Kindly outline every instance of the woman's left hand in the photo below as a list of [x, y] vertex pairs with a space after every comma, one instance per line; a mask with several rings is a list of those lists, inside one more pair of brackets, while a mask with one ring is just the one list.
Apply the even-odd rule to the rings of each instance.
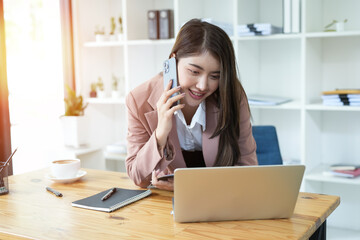
[[152, 182], [151, 180], [152, 185], [159, 189], [170, 191], [173, 191], [174, 189], [174, 184], [173, 179], [169, 179], [165, 181], [163, 180], [158, 180], [157, 175], [155, 171], [155, 169], [152, 173]]

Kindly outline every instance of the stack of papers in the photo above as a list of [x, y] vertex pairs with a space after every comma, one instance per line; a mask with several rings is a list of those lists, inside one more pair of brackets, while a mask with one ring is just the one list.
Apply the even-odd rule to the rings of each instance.
[[126, 142], [117, 142], [106, 146], [104, 153], [106, 159], [125, 159], [127, 154], [127, 147]]
[[330, 166], [330, 171], [328, 171], [324, 172], [325, 175], [336, 176], [338, 177], [353, 178], [360, 176], [360, 165], [352, 164], [334, 164]]
[[358, 89], [336, 89], [338, 90], [330, 91], [324, 91], [322, 94], [323, 105], [336, 106], [342, 106], [346, 105], [351, 106], [360, 106], [360, 90]]
[[250, 105], [277, 105], [285, 103], [291, 101], [291, 98], [281, 97], [277, 96], [273, 96], [257, 94], [252, 94], [248, 95], [248, 101]]
[[[284, 32], [282, 27], [275, 26], [270, 23], [248, 23], [250, 24], [237, 25], [236, 27], [236, 31], [239, 37], [240, 36], [249, 36], [268, 35], [275, 34]], [[222, 22], [216, 21], [210, 18], [203, 18], [202, 21], [210, 23], [219, 27], [223, 29], [229, 36], [233, 36], [234, 34], [234, 25], [231, 23]]]
[[269, 23], [253, 23], [255, 24], [238, 25], [237, 27], [237, 31], [239, 36], [246, 36], [265, 35], [269, 35], [283, 32], [283, 28], [275, 26]]

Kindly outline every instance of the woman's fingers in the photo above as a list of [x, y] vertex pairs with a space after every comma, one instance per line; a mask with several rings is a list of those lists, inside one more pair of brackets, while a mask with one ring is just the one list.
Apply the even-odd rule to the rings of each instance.
[[169, 83], [160, 98], [157, 103], [158, 119], [157, 128], [155, 132], [157, 142], [160, 150], [165, 146], [169, 132], [170, 132], [172, 127], [172, 123], [171, 119], [175, 111], [176, 111], [184, 107], [183, 103], [176, 105], [174, 104], [184, 97], [184, 94], [176, 94], [175, 96], [171, 97], [174, 93], [179, 93], [181, 88], [180, 86], [172, 89], [170, 89], [172, 83]]
[[152, 185], [156, 186], [154, 185], [157, 184], [158, 181], [156, 172], [155, 171], [154, 169], [152, 172], [152, 180], [151, 181]]
[[167, 91], [170, 90], [170, 89], [172, 85], [173, 79], [171, 79], [168, 83], [165, 90]]
[[167, 181], [157, 181], [157, 183], [155, 184], [153, 184], [156, 188], [164, 190], [173, 191], [174, 186], [173, 182]]
[[158, 180], [157, 175], [160, 172], [158, 171], [153, 170], [152, 175], [152, 182], [151, 180], [152, 185], [159, 189], [167, 190], [169, 191], [173, 191], [173, 179], [168, 179], [168, 181], [164, 181]]
[[169, 84], [166, 89], [165, 89], [158, 102], [158, 104], [165, 104], [172, 95], [178, 92], [180, 92], [181, 87], [179, 86], [175, 88], [170, 89], [171, 85]]

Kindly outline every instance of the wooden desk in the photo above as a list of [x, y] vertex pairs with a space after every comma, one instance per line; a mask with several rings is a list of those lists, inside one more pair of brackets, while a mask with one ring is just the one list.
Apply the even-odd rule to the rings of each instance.
[[[193, 239], [308, 239], [335, 209], [340, 203], [339, 197], [334, 196], [304, 193], [300, 193], [293, 217], [289, 219], [242, 221], [209, 222], [203, 223], [175, 223], [171, 214], [173, 193], [154, 189], [152, 195], [144, 199], [120, 209], [112, 213], [108, 213], [72, 207], [71, 202], [99, 192], [112, 187], [119, 187], [137, 189], [130, 179], [123, 173], [85, 169], [88, 174], [81, 180], [71, 184], [65, 184], [53, 183], [45, 178], [48, 168], [20, 175], [10, 176], [9, 180], [10, 194], [0, 196], [0, 239], [28, 238], [45, 239]], [[63, 198], [59, 198], [44, 189], [48, 185], [64, 194]]]

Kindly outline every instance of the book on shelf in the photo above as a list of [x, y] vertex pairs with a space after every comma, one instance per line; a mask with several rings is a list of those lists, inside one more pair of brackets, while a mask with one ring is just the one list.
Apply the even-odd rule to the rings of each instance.
[[301, 11], [300, 0], [283, 0], [283, 33], [300, 33], [301, 29]]
[[323, 95], [321, 96], [323, 100], [345, 100], [360, 101], [360, 94], [330, 94], [328, 95]]
[[300, 0], [292, 0], [291, 5], [291, 32], [294, 33], [300, 33], [300, 24], [301, 20], [300, 15]]
[[360, 168], [360, 165], [347, 163], [341, 163], [337, 164], [334, 164], [330, 165], [330, 169], [333, 170], [355, 170], [359, 168]]
[[275, 26], [270, 23], [253, 23], [249, 24], [239, 25], [238, 24], [237, 29], [238, 36], [251, 36], [268, 35], [280, 33], [284, 32], [283, 31], [283, 29], [281, 27]]
[[323, 100], [323, 105], [330, 106], [360, 106], [360, 101], [346, 100], [342, 99], [344, 100]]
[[110, 160], [125, 161], [127, 156], [127, 153], [117, 153], [104, 151], [104, 156], [106, 160]]
[[126, 142], [118, 141], [120, 142], [116, 142], [112, 144], [110, 144], [105, 147], [105, 151], [111, 153], [126, 154], [127, 152], [127, 144]]
[[354, 170], [334, 170], [328, 171], [325, 173], [334, 176], [342, 177], [347, 178], [355, 178], [359, 176], [360, 176], [360, 168], [358, 168]]
[[356, 102], [342, 101], [337, 102], [331, 101], [323, 101], [323, 105], [330, 106], [360, 106], [360, 102]]
[[[235, 28], [238, 35], [239, 36], [252, 36], [265, 35], [269, 35], [283, 32], [283, 28], [281, 27], [275, 26], [270, 23], [251, 23], [247, 24], [237, 25]], [[202, 18], [201, 20], [215, 25], [219, 27], [225, 31], [229, 36], [233, 36], [234, 34], [234, 25], [229, 23], [216, 21], [210, 18]]]
[[323, 102], [326, 103], [360, 103], [360, 99], [355, 99], [343, 98], [340, 98], [336, 99], [323, 99]]
[[322, 95], [333, 95], [350, 94], [360, 94], [360, 89], [334, 89], [336, 90], [324, 91], [323, 90]]
[[104, 150], [104, 155], [105, 159], [110, 160], [125, 160], [127, 155], [127, 143], [122, 141], [107, 145]]
[[360, 89], [335, 89], [337, 90], [327, 91], [323, 91], [321, 97], [323, 101], [323, 105], [334, 106], [345, 106], [343, 105], [352, 106], [360, 106]]
[[292, 12], [291, 0], [283, 0], [283, 33], [291, 33], [292, 22], [291, 21], [291, 10]]
[[116, 190], [107, 200], [102, 200], [105, 195], [114, 188], [109, 189], [91, 196], [72, 202], [72, 206], [75, 207], [83, 208], [87, 209], [107, 212], [111, 212], [116, 210], [122, 207], [137, 201], [148, 196], [152, 193], [151, 190], [135, 190], [120, 188], [116, 188]]
[[277, 105], [289, 102], [292, 99], [285, 97], [273, 96], [257, 94], [251, 94], [246, 97], [248, 97], [248, 101], [250, 105]]

